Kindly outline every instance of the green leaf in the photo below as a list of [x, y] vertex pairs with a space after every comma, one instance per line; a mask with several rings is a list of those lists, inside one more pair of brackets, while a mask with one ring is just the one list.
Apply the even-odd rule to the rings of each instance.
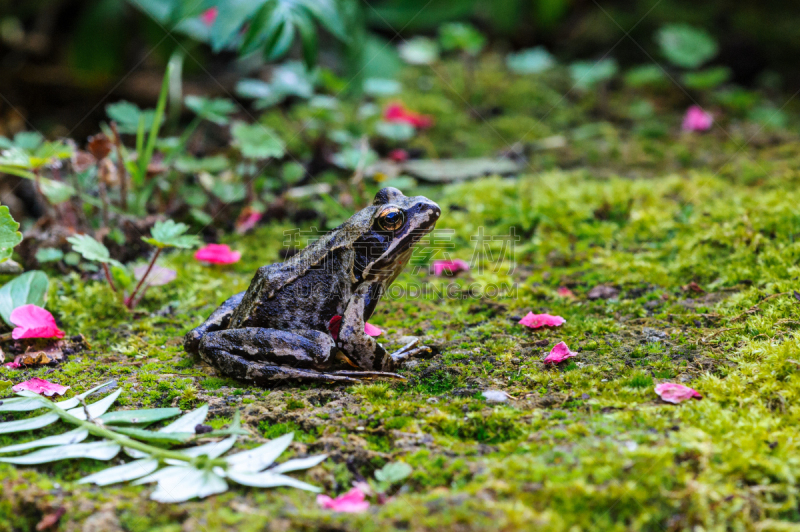
[[218, 7], [218, 16], [210, 30], [210, 43], [214, 52], [218, 52], [226, 48], [232, 44], [238, 36], [241, 28], [261, 7], [268, 0], [230, 0], [221, 3]]
[[667, 25], [657, 33], [656, 40], [660, 47], [662, 54], [675, 66], [694, 70], [714, 57], [718, 51], [718, 44], [710, 34], [703, 29], [683, 24]]
[[70, 414], [82, 420], [87, 420], [87, 410], [89, 415], [93, 419], [100, 417], [110, 408], [122, 392], [122, 389], [118, 389], [106, 397], [94, 403], [87, 405], [84, 409], [83, 405], [66, 411]]
[[402, 86], [400, 82], [392, 79], [378, 78], [369, 78], [364, 80], [363, 87], [364, 92], [368, 95], [376, 97], [390, 96], [400, 93], [402, 89]]
[[[203, 456], [207, 456], [214, 459], [220, 456], [231, 449], [236, 442], [237, 436], [232, 436], [220, 441], [180, 450], [181, 452], [188, 456], [194, 457]], [[168, 464], [173, 462], [168, 460]]]
[[201, 158], [195, 158], [187, 155], [183, 155], [178, 157], [175, 163], [175, 168], [180, 172], [188, 174], [193, 174], [201, 172], [205, 172], [216, 173], [226, 169], [229, 165], [229, 161], [225, 156], [219, 155]]
[[425, 37], [414, 37], [401, 44], [398, 48], [398, 52], [401, 59], [407, 63], [414, 65], [426, 65], [431, 64], [437, 61], [439, 57], [439, 48], [435, 41]]
[[59, 420], [59, 415], [53, 413], [49, 413], [43, 415], [16, 421], [12, 421], [0, 423], [0, 434], [34, 430], [40, 428], [47, 426]]
[[87, 458], [104, 461], [114, 458], [120, 452], [120, 445], [109, 441], [100, 441], [102, 442], [84, 443], [80, 443], [44, 449], [18, 457], [10, 457], [0, 458], [0, 462], [12, 463], [22, 465], [27, 465], [47, 463], [68, 459], [81, 458]]
[[377, 481], [387, 483], [391, 485], [408, 477], [413, 471], [412, 467], [405, 463], [401, 462], [395, 462], [387, 464], [382, 468], [375, 472], [375, 478]]
[[228, 485], [222, 477], [210, 471], [197, 469], [193, 467], [181, 466], [169, 466], [137, 481], [133, 484], [142, 484], [154, 482], [158, 482], [157, 488], [151, 495], [151, 499], [159, 502], [170, 503], [182, 502], [194, 498], [202, 498], [227, 491]]
[[101, 486], [103, 486], [137, 479], [150, 474], [158, 468], [158, 460], [152, 459], [142, 459], [118, 466], [112, 467], [91, 475], [78, 481], [79, 484], [83, 484], [92, 483]]
[[171, 433], [172, 432], [195, 432], [195, 427], [204, 422], [208, 414], [209, 408], [208, 404], [205, 404], [197, 409], [187, 413], [163, 428], [159, 429], [159, 432]]
[[184, 443], [190, 440], [195, 436], [194, 432], [168, 433], [155, 432], [137, 428], [129, 427], [114, 427], [116, 432], [129, 436], [137, 440], [159, 443], [177, 444]]
[[18, 148], [30, 152], [37, 150], [45, 141], [44, 137], [40, 133], [33, 131], [24, 131], [17, 133], [14, 137], [14, 145]]
[[106, 413], [99, 418], [104, 424], [119, 425], [133, 425], [150, 424], [177, 416], [182, 412], [179, 408], [157, 408], [153, 409], [131, 410], [124, 410]]
[[376, 133], [391, 140], [398, 141], [403, 141], [408, 140], [414, 137], [416, 131], [413, 125], [403, 122], [393, 122], [379, 121], [375, 127]]
[[531, 74], [543, 72], [551, 68], [555, 65], [555, 59], [543, 46], [537, 47], [510, 54], [506, 58], [506, 64], [509, 70], [518, 74]]
[[42, 192], [52, 204], [57, 204], [62, 203], [70, 199], [76, 192], [74, 187], [61, 182], [49, 179], [40, 179], [40, 188]]
[[[30, 392], [25, 393], [19, 393], [20, 397], [0, 400], [0, 412], [13, 412], [30, 411], [43, 408], [49, 404], [48, 400], [37, 394]], [[71, 398], [54, 404], [64, 410], [73, 408], [80, 404], [80, 399], [84, 399], [93, 393], [116, 382], [114, 381], [109, 381]]]
[[55, 262], [63, 259], [64, 255], [63, 251], [57, 248], [39, 248], [36, 253], [35, 257], [38, 262], [41, 263]]
[[322, 491], [320, 488], [285, 475], [276, 474], [270, 471], [258, 473], [244, 473], [237, 471], [228, 471], [226, 474], [227, 478], [239, 484], [254, 487], [259, 487], [264, 488], [286, 486], [318, 493]]
[[141, 237], [144, 241], [159, 248], [163, 248], [172, 247], [188, 249], [199, 245], [200, 241], [198, 235], [186, 235], [185, 233], [190, 227], [182, 223], [177, 223], [172, 220], [157, 221], [151, 230], [151, 237]]
[[596, 62], [579, 61], [572, 63], [569, 68], [570, 72], [575, 88], [582, 90], [589, 90], [599, 84], [609, 80], [616, 75], [618, 68], [617, 62], [613, 59], [603, 59]]
[[289, 460], [270, 469], [269, 472], [274, 473], [283, 473], [298, 470], [308, 469], [317, 465], [326, 459], [328, 455], [318, 455], [305, 458]]
[[0, 317], [9, 325], [13, 325], [10, 321], [10, 316], [13, 310], [21, 306], [28, 304], [33, 304], [44, 308], [48, 284], [48, 279], [46, 274], [42, 271], [34, 270], [23, 274], [13, 279], [0, 288]]
[[109, 251], [105, 245], [86, 234], [79, 234], [68, 237], [67, 240], [72, 246], [73, 251], [77, 252], [85, 259], [89, 261], [104, 263], [108, 263], [112, 260]]
[[688, 72], [683, 75], [682, 80], [686, 87], [694, 90], [703, 91], [709, 91], [715, 89], [729, 80], [732, 76], [732, 70], [726, 66], [721, 66], [693, 72]]
[[229, 121], [229, 115], [237, 111], [237, 105], [232, 101], [226, 98], [210, 99], [198, 96], [190, 95], [185, 98], [185, 105], [199, 117], [219, 125], [226, 125]]
[[625, 83], [630, 86], [636, 88], [665, 86], [668, 80], [662, 68], [659, 65], [654, 64], [650, 65], [644, 65], [633, 68], [625, 74], [624, 79]]
[[235, 454], [226, 458], [229, 465], [229, 470], [251, 473], [260, 471], [271, 465], [289, 446], [293, 438], [293, 433], [288, 433], [256, 448]]
[[0, 262], [4, 262], [12, 256], [13, 248], [21, 242], [23, 238], [22, 233], [18, 231], [20, 225], [11, 217], [8, 206], [0, 206]]
[[231, 130], [234, 141], [233, 144], [238, 147], [244, 157], [256, 159], [279, 158], [283, 156], [285, 152], [284, 144], [274, 131], [260, 124], [247, 124], [243, 122], [235, 122]]
[[88, 437], [88, 432], [86, 429], [78, 428], [63, 434], [56, 435], [25, 443], [7, 446], [0, 449], [0, 454], [23, 451], [43, 447], [66, 445], [78, 443], [84, 440]]
[[341, 14], [344, 10], [333, 0], [298, 0], [304, 7], [313, 14], [317, 21], [333, 35], [339, 39], [346, 42], [350, 41], [351, 37], [348, 32], [348, 29]]
[[106, 106], [106, 112], [110, 119], [116, 122], [121, 133], [135, 134], [140, 126], [140, 121], [143, 120], [143, 127], [145, 130], [152, 128], [155, 117], [155, 110], [147, 110], [143, 111], [136, 105], [130, 102], [125, 101], [122, 101]]
[[444, 50], [453, 50], [462, 51], [474, 56], [480, 53], [485, 45], [486, 39], [475, 27], [466, 23], [452, 22], [441, 25], [439, 32], [439, 42]]

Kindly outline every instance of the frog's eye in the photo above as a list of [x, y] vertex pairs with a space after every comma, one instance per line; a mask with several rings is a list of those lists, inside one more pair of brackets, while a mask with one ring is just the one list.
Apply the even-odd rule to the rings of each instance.
[[399, 209], [395, 207], [388, 207], [380, 213], [377, 220], [379, 225], [383, 230], [390, 231], [394, 231], [400, 228], [404, 222], [404, 213]]

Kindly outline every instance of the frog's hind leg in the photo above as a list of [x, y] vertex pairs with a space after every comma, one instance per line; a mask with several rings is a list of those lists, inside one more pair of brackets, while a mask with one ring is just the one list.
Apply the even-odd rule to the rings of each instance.
[[186, 352], [193, 354], [198, 354], [201, 341], [207, 333], [227, 328], [232, 315], [243, 299], [245, 292], [240, 292], [225, 301], [210, 315], [208, 319], [199, 326], [187, 333], [184, 339], [184, 348]]

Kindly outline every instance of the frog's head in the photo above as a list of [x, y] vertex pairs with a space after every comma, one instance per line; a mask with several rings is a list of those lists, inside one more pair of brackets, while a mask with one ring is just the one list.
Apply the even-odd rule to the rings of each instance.
[[394, 280], [403, 268], [412, 254], [414, 245], [433, 229], [441, 213], [439, 206], [434, 202], [422, 196], [406, 197], [397, 188], [387, 187], [378, 192], [370, 208], [372, 212], [368, 226], [355, 243], [356, 261], [357, 277], [370, 282], [378, 281], [385, 287]]

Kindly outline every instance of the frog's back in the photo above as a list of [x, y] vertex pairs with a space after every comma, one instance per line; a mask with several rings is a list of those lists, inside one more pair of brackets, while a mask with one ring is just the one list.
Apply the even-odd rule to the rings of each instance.
[[327, 330], [327, 324], [331, 317], [342, 312], [341, 303], [348, 299], [352, 290], [352, 276], [342, 272], [352, 272], [353, 254], [349, 247], [335, 247], [322, 254], [310, 246], [285, 262], [261, 267], [254, 277], [241, 303], [233, 314], [229, 328], [261, 327], [285, 330], [300, 329]]

